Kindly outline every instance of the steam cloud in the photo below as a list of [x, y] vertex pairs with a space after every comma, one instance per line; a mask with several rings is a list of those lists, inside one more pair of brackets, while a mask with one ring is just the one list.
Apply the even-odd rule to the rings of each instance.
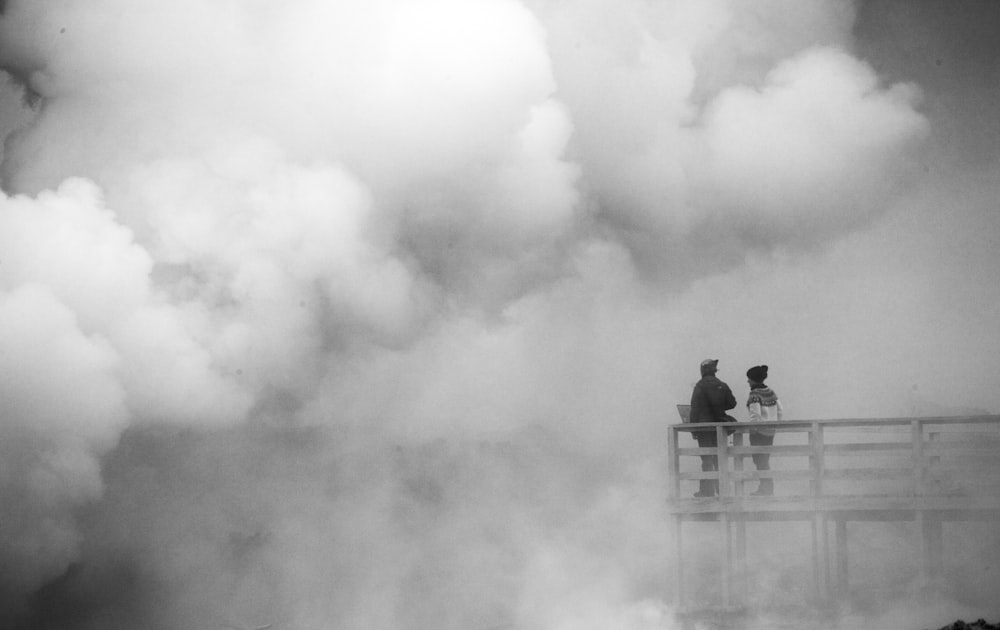
[[[852, 50], [855, 13], [840, 2], [783, 3], [503, 0], [196, 2], [9, 0], [0, 4], [0, 65], [7, 73], [0, 110], [4, 142], [0, 210], [0, 579], [7, 621], [30, 625], [66, 612], [62, 627], [177, 627], [274, 614], [302, 627], [616, 627], [662, 627], [670, 615], [658, 602], [663, 549], [647, 555], [637, 540], [658, 537], [661, 472], [648, 444], [659, 443], [664, 411], [685, 397], [700, 355], [721, 355], [732, 380], [769, 345], [778, 359], [823, 374], [819, 361], [832, 361], [835, 382], [857, 355], [816, 357], [811, 339], [826, 307], [849, 313], [862, 302], [836, 269], [874, 250], [864, 241], [912, 192], [917, 153], [931, 130], [915, 83], [887, 83]], [[876, 275], [865, 312], [893, 317], [924, 299], [919, 289]], [[739, 341], [736, 328], [773, 319], [789, 324], [755, 344]], [[793, 322], [784, 306], [811, 293], [817, 280], [831, 291]], [[742, 287], [753, 283], [776, 299], [775, 310], [755, 311]], [[781, 385], [805, 400], [810, 379], [788, 374]], [[854, 412], [855, 408], [799, 401], [802, 412]], [[889, 362], [913, 358], [885, 340]], [[719, 293], [727, 294], [727, 311], [710, 310]], [[856, 320], [831, 323], [850, 337]]]

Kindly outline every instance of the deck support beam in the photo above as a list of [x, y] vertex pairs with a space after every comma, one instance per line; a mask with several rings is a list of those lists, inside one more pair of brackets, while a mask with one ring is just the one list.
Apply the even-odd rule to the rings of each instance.
[[836, 549], [835, 553], [836, 575], [836, 593], [839, 598], [843, 598], [847, 596], [849, 592], [848, 577], [848, 557], [847, 534], [847, 521], [843, 518], [837, 518], [835, 521], [835, 545]]
[[920, 538], [921, 558], [922, 562], [920, 575], [923, 586], [928, 586], [940, 577], [943, 560], [943, 523], [939, 517], [926, 511], [920, 510], [917, 514], [917, 522]]
[[733, 565], [734, 549], [730, 515], [723, 512], [721, 520], [721, 533], [723, 540], [724, 557], [722, 565], [722, 604], [724, 608], [732, 607]]
[[823, 604], [829, 601], [829, 550], [828, 529], [827, 525], [828, 517], [825, 512], [818, 512], [813, 515], [812, 524], [813, 564], [815, 597], [818, 603]]
[[684, 602], [684, 578], [683, 555], [683, 515], [679, 513], [675, 515], [674, 539], [675, 545], [675, 569], [674, 600], [675, 604], [679, 609], [683, 610]]

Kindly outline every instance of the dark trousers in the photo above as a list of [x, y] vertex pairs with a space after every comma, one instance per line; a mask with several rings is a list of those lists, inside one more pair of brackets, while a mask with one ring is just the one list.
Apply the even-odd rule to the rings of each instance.
[[[700, 448], [716, 448], [718, 445], [716, 432], [714, 428], [712, 430], [698, 431], [694, 432], [695, 438]], [[701, 479], [699, 485], [699, 494], [712, 496], [718, 494], [718, 481], [714, 479]], [[702, 471], [707, 472], [718, 471], [718, 460], [717, 455], [701, 455]]]
[[[774, 435], [765, 435], [751, 431], [749, 437], [749, 442], [751, 446], [769, 446], [773, 445], [774, 439]], [[752, 458], [757, 471], [770, 470], [769, 465], [770, 454], [766, 453], [752, 454]], [[773, 492], [773, 478], [764, 478], [759, 481], [758, 493], [769, 493]]]

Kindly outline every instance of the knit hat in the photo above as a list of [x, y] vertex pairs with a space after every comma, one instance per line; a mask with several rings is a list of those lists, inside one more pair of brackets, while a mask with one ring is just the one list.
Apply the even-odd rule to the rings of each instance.
[[751, 380], [758, 383], [763, 383], [768, 375], [768, 365], [760, 365], [750, 368], [746, 373], [747, 377]]
[[700, 366], [700, 370], [702, 375], [714, 374], [717, 370], [718, 359], [706, 359], [701, 362]]

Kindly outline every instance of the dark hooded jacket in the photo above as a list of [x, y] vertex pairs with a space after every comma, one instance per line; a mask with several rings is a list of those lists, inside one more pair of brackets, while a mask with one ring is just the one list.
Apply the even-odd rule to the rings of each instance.
[[708, 374], [704, 374], [695, 386], [692, 395], [691, 401], [690, 422], [730, 422], [736, 420], [725, 413], [727, 411], [736, 407], [737, 402], [731, 390], [727, 384], [716, 377], [713, 372]]

